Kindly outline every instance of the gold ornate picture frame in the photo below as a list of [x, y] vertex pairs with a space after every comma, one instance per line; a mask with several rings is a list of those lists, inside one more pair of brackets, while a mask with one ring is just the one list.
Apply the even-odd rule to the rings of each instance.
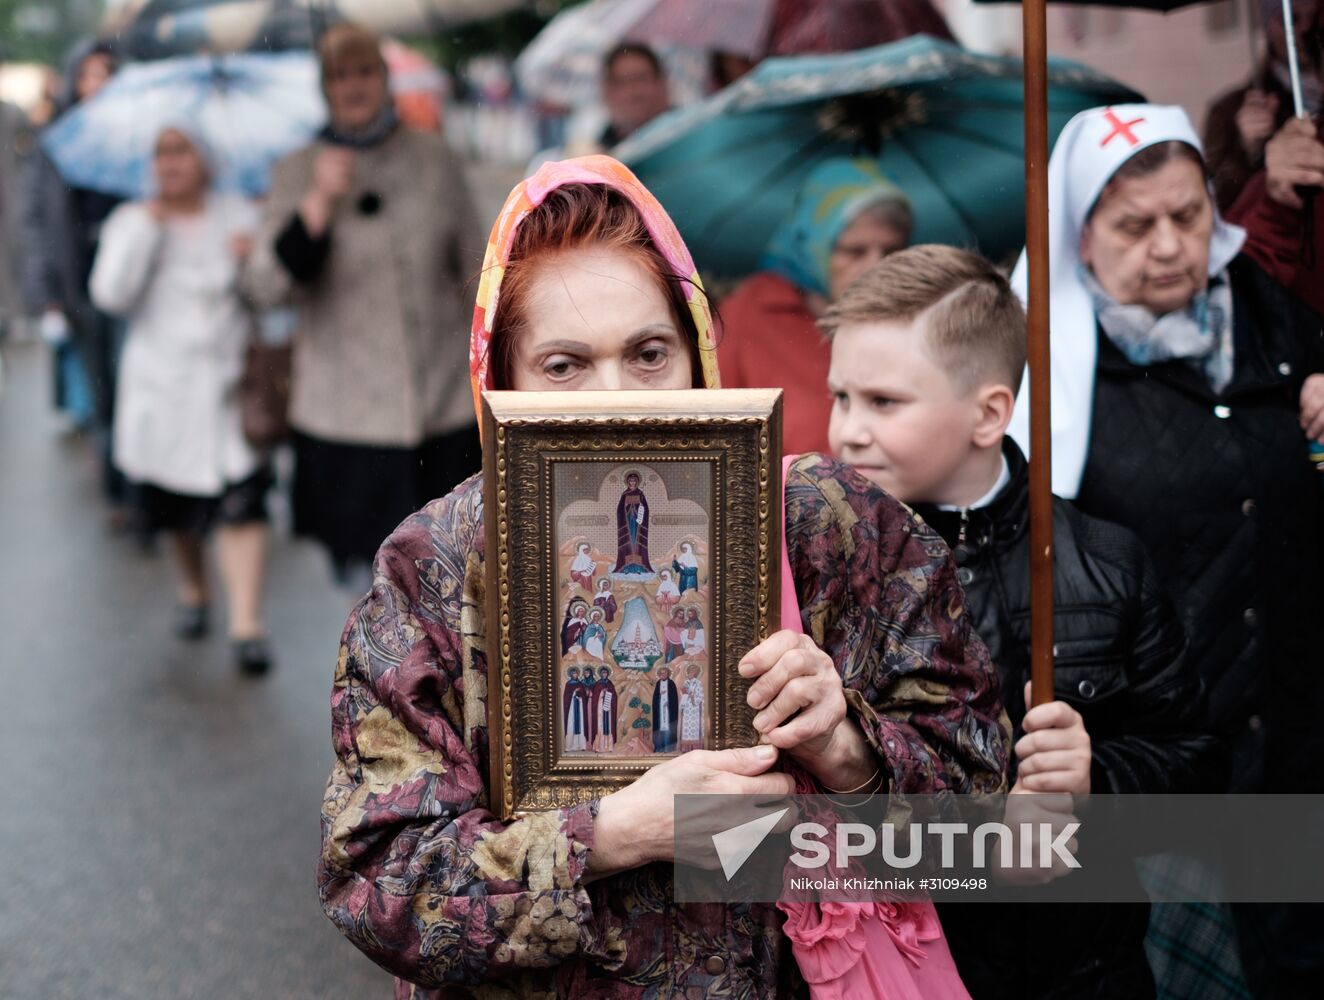
[[677, 391], [484, 392], [483, 400], [487, 594], [488, 708], [492, 810], [506, 819], [520, 811], [568, 806], [615, 791], [667, 757], [692, 749], [754, 745], [756, 737], [737, 666], [742, 655], [777, 628], [781, 550], [781, 390], [681, 390]]

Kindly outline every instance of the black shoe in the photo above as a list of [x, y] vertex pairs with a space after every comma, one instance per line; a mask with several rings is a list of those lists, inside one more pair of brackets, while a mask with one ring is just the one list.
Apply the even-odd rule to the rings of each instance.
[[180, 604], [176, 612], [175, 633], [179, 638], [190, 641], [196, 641], [205, 637], [209, 629], [209, 614], [207, 605], [196, 605]]
[[271, 667], [271, 657], [266, 638], [240, 639], [232, 642], [236, 664], [242, 674], [255, 677], [265, 675]]

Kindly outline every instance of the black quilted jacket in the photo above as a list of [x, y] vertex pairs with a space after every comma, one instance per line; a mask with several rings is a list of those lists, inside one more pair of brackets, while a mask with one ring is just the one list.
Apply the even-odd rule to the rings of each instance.
[[1235, 315], [1235, 376], [1225, 392], [1217, 396], [1192, 368], [1180, 361], [1141, 368], [1131, 364], [1101, 335], [1091, 445], [1077, 505], [1089, 514], [1130, 527], [1144, 542], [1163, 586], [1177, 604], [1190, 642], [1189, 657], [1205, 679], [1213, 725], [1233, 741], [1232, 791], [1324, 792], [1324, 770], [1318, 765], [1324, 746], [1324, 658], [1317, 638], [1322, 614], [1321, 527], [1324, 487], [1307, 460], [1307, 443], [1298, 423], [1298, 401], [1304, 377], [1324, 369], [1324, 336], [1319, 319], [1243, 255], [1230, 265]]
[[[1185, 638], [1175, 610], [1160, 586], [1139, 539], [1126, 529], [1084, 515], [1065, 500], [1054, 501], [1055, 577], [1055, 695], [1082, 714], [1093, 750], [1092, 790], [1118, 793], [1220, 791], [1225, 779], [1220, 742], [1211, 734], [1200, 677], [1184, 656]], [[1030, 674], [1030, 591], [1028, 565], [1028, 469], [1020, 449], [1008, 438], [1003, 441], [1011, 479], [990, 506], [970, 512], [965, 542], [958, 545], [962, 515], [921, 504], [915, 509], [953, 547], [973, 621], [1000, 676], [1003, 699], [1018, 740], [1026, 708], [1022, 692]]]
[[[1183, 656], [1186, 644], [1174, 607], [1162, 591], [1139, 540], [1126, 529], [1083, 515], [1066, 501], [1054, 501], [1055, 570], [1055, 695], [1081, 712], [1092, 741], [1091, 790], [1116, 793], [1218, 791], [1227, 779], [1222, 742], [1210, 734], [1200, 676]], [[940, 905], [940, 912], [957, 966], [974, 1000], [1045, 998], [1146, 998], [1155, 994], [1143, 947], [1149, 904], [1098, 905], [1028, 904]], [[1026, 709], [1023, 693], [1029, 674], [1028, 474], [1023, 454], [1009, 438], [1003, 442], [1011, 479], [990, 506], [969, 513], [964, 542], [960, 542], [962, 515], [922, 505], [916, 509], [953, 547], [973, 620], [998, 670], [1005, 704], [1018, 739]]]

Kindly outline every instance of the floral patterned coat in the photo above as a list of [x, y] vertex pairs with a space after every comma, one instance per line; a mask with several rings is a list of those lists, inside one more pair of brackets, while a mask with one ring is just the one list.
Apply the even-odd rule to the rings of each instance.
[[[377, 554], [373, 589], [353, 611], [344, 630], [332, 698], [333, 740], [337, 759], [324, 797], [319, 887], [325, 912], [360, 949], [397, 976], [397, 998], [480, 997], [779, 997], [805, 994], [775, 906], [674, 903], [669, 865], [652, 865], [586, 884], [582, 879], [593, 844], [594, 802], [501, 822], [488, 810], [482, 482], [477, 476], [402, 523]], [[787, 547], [806, 632], [833, 657], [844, 678], [850, 711], [887, 767], [892, 787], [913, 791], [1001, 789], [1005, 781], [1008, 735], [986, 649], [971, 627], [949, 552], [939, 536], [857, 473], [818, 456], [804, 456], [787, 473]]]

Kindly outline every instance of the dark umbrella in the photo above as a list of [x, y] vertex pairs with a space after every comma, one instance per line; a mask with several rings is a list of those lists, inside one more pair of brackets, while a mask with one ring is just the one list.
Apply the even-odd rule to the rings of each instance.
[[184, 53], [307, 48], [328, 24], [348, 19], [383, 34], [436, 33], [449, 26], [498, 15], [521, 6], [524, 0], [130, 0], [108, 6], [102, 33], [114, 37], [125, 52], [140, 58], [155, 58]]
[[668, 0], [654, 4], [629, 31], [630, 37], [649, 42], [664, 41], [693, 48], [736, 54], [756, 60], [769, 56], [852, 51], [867, 48], [919, 34], [955, 42], [947, 22], [928, 0], [691, 0]]
[[[1159, 12], [1167, 12], [1193, 5], [1213, 2], [1213, 0], [1050, 0], [1056, 4], [1067, 4], [1153, 10]], [[979, 5], [1018, 3], [1022, 0], [972, 0]], [[1031, 0], [1027, 7], [1036, 2], [1042, 5], [1042, 0]]]
[[945, 20], [928, 0], [778, 0], [772, 22], [767, 55], [788, 55], [804, 53], [848, 51], [877, 45], [922, 33], [946, 41], [956, 41]]
[[[1022, 246], [1024, 154], [1019, 138], [1024, 115], [1020, 60], [977, 54], [922, 35], [863, 50], [767, 59], [743, 78], [699, 104], [676, 110], [646, 126], [615, 150], [671, 214], [705, 275], [732, 277], [753, 272], [776, 227], [790, 214], [805, 180], [822, 162], [843, 157], [868, 158], [880, 174], [906, 191], [917, 220], [915, 240], [977, 247], [995, 259]], [[1050, 127], [1054, 135], [1073, 115], [1093, 106], [1136, 99], [1135, 93], [1085, 66], [1056, 59], [1050, 69]]]

